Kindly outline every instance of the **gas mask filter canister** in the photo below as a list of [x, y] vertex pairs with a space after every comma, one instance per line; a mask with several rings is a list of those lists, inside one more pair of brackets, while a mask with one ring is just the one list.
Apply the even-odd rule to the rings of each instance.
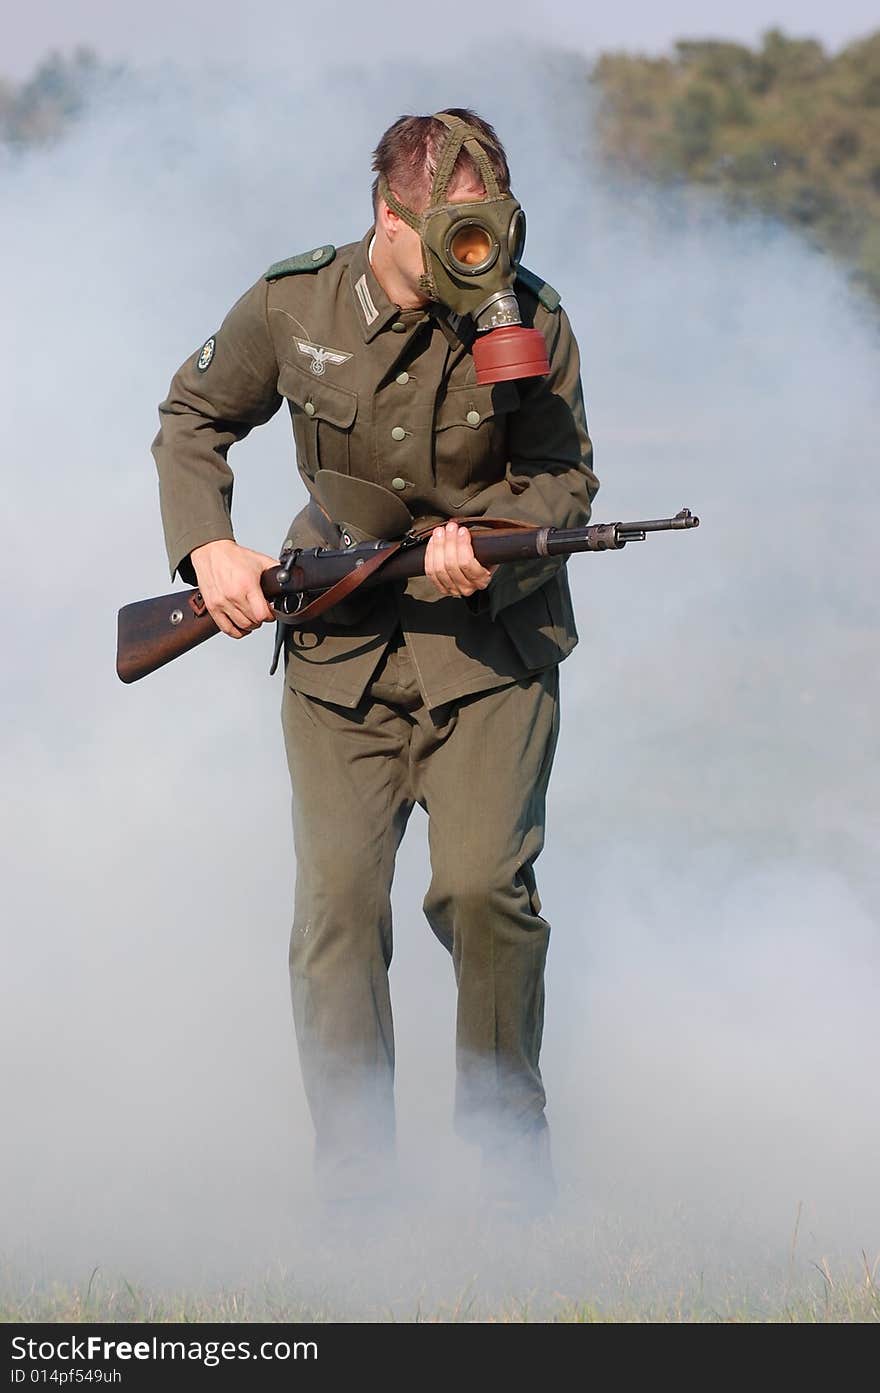
[[[506, 380], [546, 375], [550, 369], [545, 340], [540, 331], [523, 326], [513, 284], [525, 241], [525, 216], [516, 198], [501, 192], [478, 131], [458, 118], [439, 112], [435, 117], [449, 127], [449, 135], [439, 157], [428, 207], [418, 216], [398, 200], [382, 178], [378, 190], [388, 206], [421, 236], [424, 271], [419, 283], [429, 298], [442, 303], [457, 314], [472, 317], [478, 333], [472, 350], [478, 384], [489, 384]], [[472, 155], [480, 171], [487, 197], [477, 202], [445, 202], [451, 176], [462, 145]]]

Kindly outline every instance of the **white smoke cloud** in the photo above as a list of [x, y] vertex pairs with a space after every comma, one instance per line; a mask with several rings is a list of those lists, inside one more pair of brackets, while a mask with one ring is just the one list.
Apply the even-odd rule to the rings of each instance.
[[[760, 219], [728, 226], [709, 203], [615, 183], [590, 157], [590, 102], [577, 61], [508, 57], [500, 80], [466, 65], [356, 69], [256, 82], [228, 73], [143, 73], [56, 147], [3, 166], [1, 379], [4, 385], [6, 659], [3, 678], [3, 952], [0, 1248], [23, 1268], [82, 1278], [97, 1264], [162, 1286], [282, 1271], [307, 1298], [412, 1312], [416, 1298], [453, 1304], [470, 1283], [489, 1299], [513, 1270], [519, 1296], [612, 1299], [623, 1290], [661, 1296], [701, 1270], [754, 1258], [784, 1265], [799, 1203], [802, 1254], [877, 1252], [878, 878], [876, 497], [872, 456], [880, 353], [875, 331], [834, 265]], [[268, 680], [269, 635], [235, 646], [219, 639], [135, 687], [122, 688], [113, 671], [115, 608], [167, 587], [149, 445], [170, 374], [272, 260], [321, 242], [356, 239], [369, 223], [369, 152], [379, 132], [402, 111], [472, 103], [499, 127], [530, 222], [529, 263], [560, 288], [580, 341], [601, 486], [596, 518], [660, 517], [688, 504], [704, 518], [701, 531], [570, 563], [582, 643], [563, 668], [563, 730], [538, 881], [553, 928], [544, 1066], [562, 1190], [561, 1216], [526, 1253], [472, 1216], [476, 1159], [450, 1136], [454, 994], [450, 965], [420, 915], [427, 874], [423, 820], [417, 812], [399, 864], [393, 972], [405, 1220], [379, 1252], [387, 1277], [314, 1246], [309, 1123], [300, 1086], [287, 998], [286, 949], [293, 880], [277, 683]], [[273, 552], [301, 496], [281, 416], [236, 450], [238, 538]]]

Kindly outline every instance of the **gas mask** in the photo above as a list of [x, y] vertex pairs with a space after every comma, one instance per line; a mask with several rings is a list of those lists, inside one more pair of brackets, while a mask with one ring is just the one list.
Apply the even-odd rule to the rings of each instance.
[[[434, 116], [450, 129], [439, 157], [428, 206], [419, 216], [399, 201], [382, 177], [379, 182], [380, 197], [421, 237], [424, 270], [419, 286], [429, 298], [474, 321], [477, 335], [473, 348], [477, 382], [481, 384], [548, 374], [550, 367], [543, 334], [523, 326], [513, 284], [525, 241], [525, 214], [515, 198], [501, 191], [477, 130], [458, 118], [441, 112]], [[472, 155], [478, 167], [488, 197], [476, 202], [446, 202], [447, 189], [462, 146]]]

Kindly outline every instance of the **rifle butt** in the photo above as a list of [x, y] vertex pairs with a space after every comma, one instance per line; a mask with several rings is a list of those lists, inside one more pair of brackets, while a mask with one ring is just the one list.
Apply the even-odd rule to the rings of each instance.
[[130, 684], [155, 671], [220, 631], [204, 606], [198, 591], [190, 590], [133, 603], [121, 608], [118, 613], [116, 671], [121, 681]]

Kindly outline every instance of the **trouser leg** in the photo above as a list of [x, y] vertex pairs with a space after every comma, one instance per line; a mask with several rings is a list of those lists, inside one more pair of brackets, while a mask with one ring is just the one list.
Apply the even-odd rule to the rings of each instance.
[[420, 758], [413, 762], [418, 796], [428, 809], [432, 878], [424, 909], [436, 935], [452, 954], [458, 986], [456, 1124], [460, 1133], [489, 1145], [500, 1135], [521, 1136], [544, 1127], [545, 1096], [539, 1066], [544, 1008], [544, 970], [550, 926], [542, 917], [533, 868], [544, 842], [545, 800], [558, 731], [558, 670], [553, 667], [529, 679], [456, 703], [446, 724], [427, 737], [419, 730]]
[[392, 953], [391, 886], [395, 857], [412, 804], [407, 791], [409, 721], [400, 711], [367, 699], [356, 712], [346, 711], [286, 689], [283, 706], [283, 726], [293, 791], [293, 815], [297, 873], [290, 957], [292, 1003], [304, 1085], [315, 1128], [318, 1178], [326, 1194], [343, 1199], [379, 1188], [393, 1147], [394, 1125], [394, 1043], [388, 972]]

